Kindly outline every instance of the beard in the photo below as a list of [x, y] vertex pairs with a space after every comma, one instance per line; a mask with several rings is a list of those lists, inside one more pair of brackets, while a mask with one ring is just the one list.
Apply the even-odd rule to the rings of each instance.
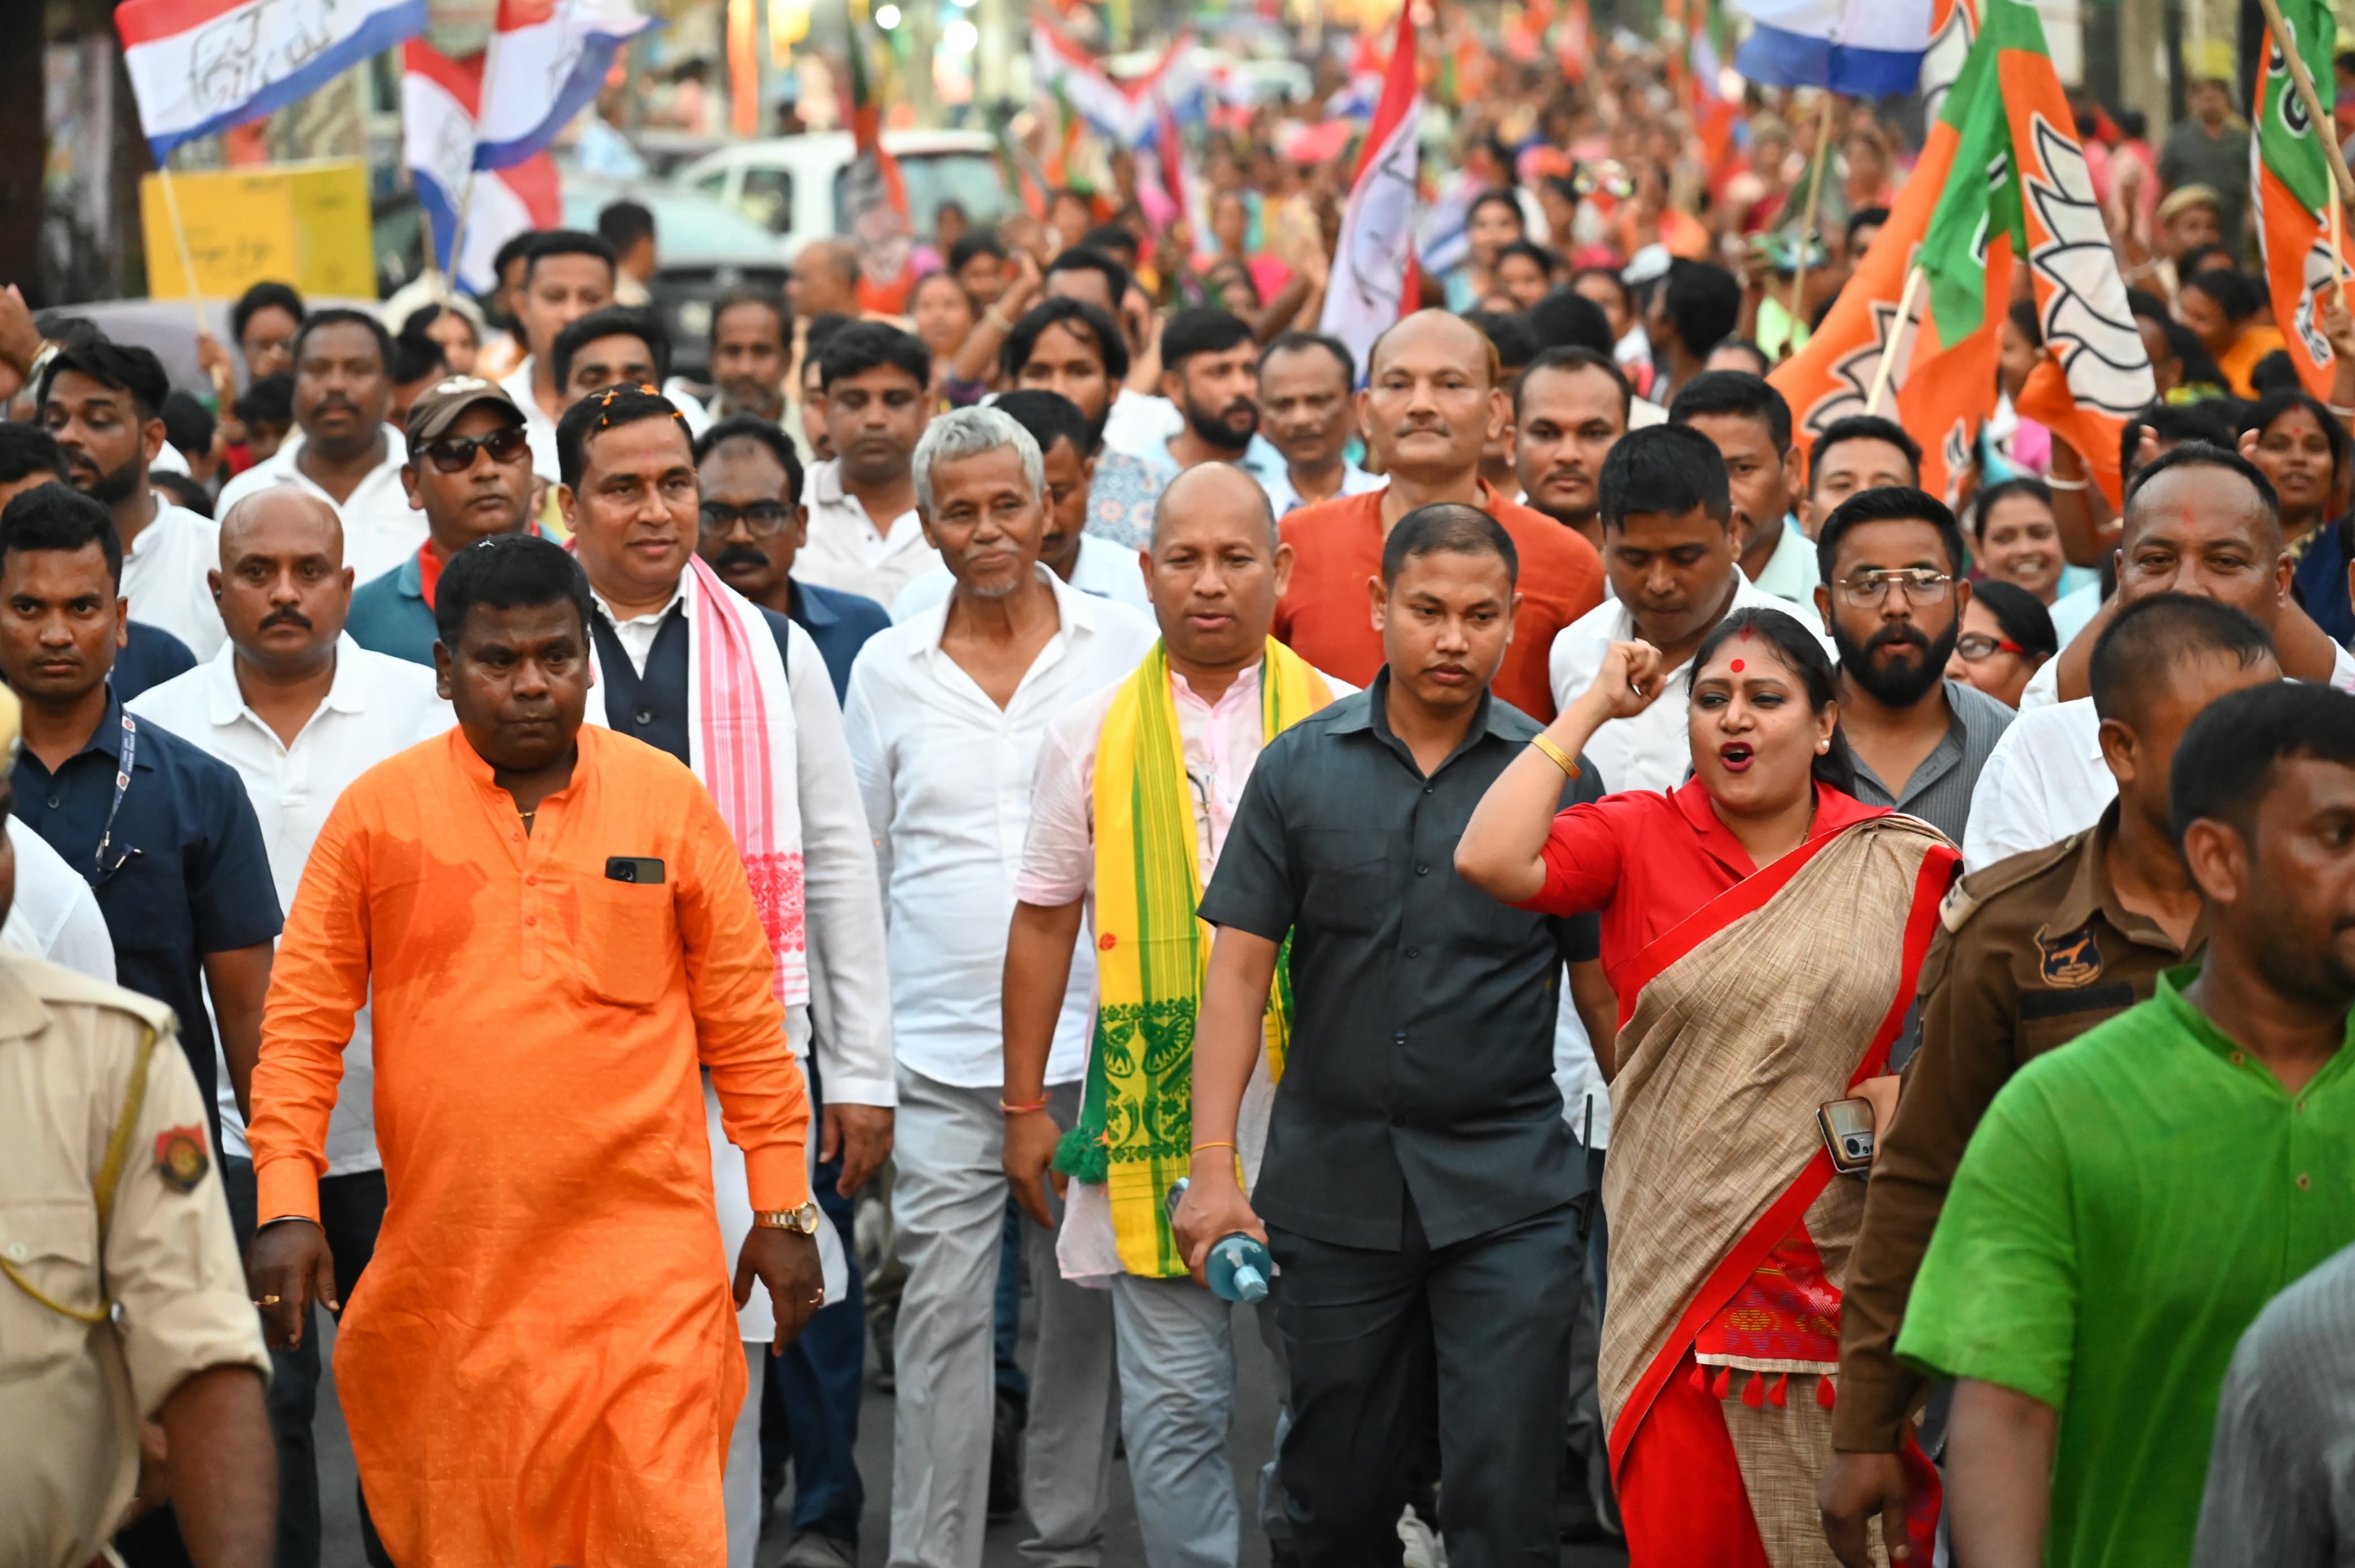
[[135, 454], [133, 459], [112, 471], [101, 471], [91, 480], [85, 492], [91, 498], [111, 507], [132, 498], [146, 482], [145, 464]]
[[[1247, 449], [1259, 426], [1259, 414], [1256, 405], [1241, 400], [1218, 413], [1204, 410], [1188, 400], [1184, 405], [1185, 417], [1193, 432], [1204, 443], [1223, 452], [1241, 453]], [[1239, 411], [1250, 414], [1249, 423], [1239, 433], [1230, 419]]]
[[[1859, 645], [1835, 619], [1832, 633], [1841, 670], [1864, 691], [1884, 706], [1904, 709], [1921, 701], [1942, 679], [1961, 632], [1958, 616], [1934, 643], [1909, 623], [1896, 623], [1879, 631]], [[1917, 662], [1881, 663], [1875, 657], [1884, 649], [1914, 649], [1921, 653]]]

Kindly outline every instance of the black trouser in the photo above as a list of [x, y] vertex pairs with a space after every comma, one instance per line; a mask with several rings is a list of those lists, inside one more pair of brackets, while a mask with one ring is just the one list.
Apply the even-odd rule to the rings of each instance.
[[1270, 1247], [1283, 1275], [1276, 1317], [1289, 1364], [1292, 1420], [1278, 1459], [1295, 1542], [1309, 1568], [1358, 1568], [1401, 1561], [1396, 1523], [1410, 1496], [1435, 1407], [1441, 1459], [1440, 1522], [1453, 1568], [1558, 1563], [1554, 1489], [1566, 1417], [1571, 1307], [1584, 1263], [1573, 1207], [1568, 1204], [1463, 1242], [1433, 1249], [1410, 1199], [1398, 1252], [1341, 1247], [1268, 1226]]
[[[272, 1372], [267, 1404], [277, 1445], [280, 1474], [276, 1568], [316, 1568], [321, 1560], [321, 1519], [314, 1426], [317, 1389], [322, 1376], [315, 1311], [304, 1324], [302, 1343], [296, 1349], [272, 1349]], [[320, 1219], [333, 1260], [338, 1298], [347, 1303], [372, 1255], [387, 1205], [387, 1188], [381, 1169], [322, 1178], [318, 1185]], [[250, 1248], [258, 1224], [256, 1179], [250, 1159], [231, 1156], [221, 1160], [224, 1187], [240, 1250]]]

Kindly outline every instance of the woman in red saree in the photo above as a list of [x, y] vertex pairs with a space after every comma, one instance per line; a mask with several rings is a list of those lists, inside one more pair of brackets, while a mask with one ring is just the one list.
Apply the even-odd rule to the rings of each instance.
[[[1611, 1458], [1634, 1568], [1830, 1568], [1814, 1490], [1829, 1446], [1841, 1283], [1864, 1207], [1862, 1182], [1836, 1177], [1817, 1125], [1817, 1109], [1885, 1071], [1959, 855], [1933, 827], [1852, 798], [1853, 768], [1838, 728], [1833, 669], [1814, 638], [1779, 609], [1743, 609], [1719, 624], [1695, 653], [1686, 690], [1694, 777], [1674, 793], [1626, 792], [1556, 815], [1563, 767], [1603, 723], [1640, 713], [1663, 694], [1657, 651], [1642, 642], [1614, 646], [1596, 680], [1491, 787], [1459, 844], [1458, 872], [1504, 901], [1552, 913], [1600, 912], [1603, 962], [1619, 1001], [1612, 1149], [1603, 1187], [1612, 1247], [1600, 1373]], [[1909, 1556], [1926, 1565], [1935, 1508], [1935, 1477], [1917, 1452], [1910, 1467], [1921, 1482]]]

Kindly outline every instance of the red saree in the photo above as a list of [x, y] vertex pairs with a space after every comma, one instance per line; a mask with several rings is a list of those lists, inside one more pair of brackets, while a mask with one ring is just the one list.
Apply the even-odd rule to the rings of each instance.
[[[1817, 1108], [1881, 1072], [1914, 996], [1916, 979], [1959, 855], [1936, 831], [1912, 818], [1881, 814], [1826, 834], [1722, 891], [1646, 945], [1616, 973], [1622, 1013], [1604, 1201], [1612, 1219], [1611, 1280], [1601, 1367], [1603, 1409], [1632, 1563], [1639, 1568], [1829, 1568], [1813, 1491], [1828, 1447], [1841, 1283], [1863, 1210], [1863, 1184], [1835, 1178], [1816, 1125]], [[1934, 1475], [1915, 1454], [1917, 1561], [1927, 1563], [1936, 1504]]]

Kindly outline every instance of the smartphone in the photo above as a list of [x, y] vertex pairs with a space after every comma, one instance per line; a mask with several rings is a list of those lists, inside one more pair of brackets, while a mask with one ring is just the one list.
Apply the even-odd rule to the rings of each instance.
[[665, 864], [660, 859], [643, 857], [612, 857], [606, 861], [605, 875], [607, 880], [634, 884], [662, 884], [665, 880]]
[[1836, 1171], [1842, 1175], [1865, 1176], [1872, 1164], [1875, 1147], [1875, 1109], [1870, 1100], [1859, 1097], [1829, 1102], [1820, 1106], [1817, 1115], [1819, 1128]]

